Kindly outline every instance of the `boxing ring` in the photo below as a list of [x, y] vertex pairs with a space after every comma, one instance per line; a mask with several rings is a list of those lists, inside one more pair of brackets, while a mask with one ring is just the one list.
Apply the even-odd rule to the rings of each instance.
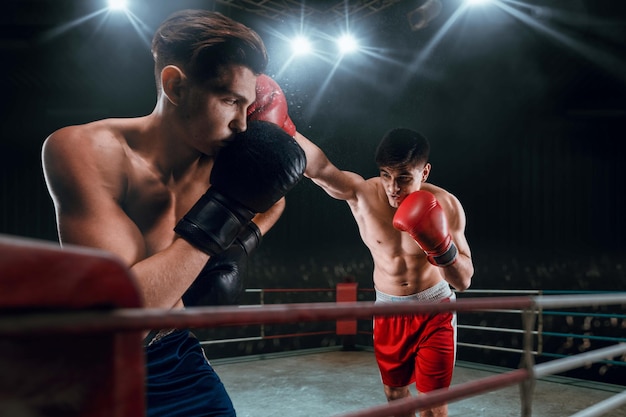
[[[621, 343], [535, 365], [533, 354], [533, 331], [538, 310], [587, 306], [626, 305], [626, 293], [614, 293], [583, 295], [524, 295], [460, 299], [453, 303], [411, 303], [377, 304], [367, 301], [354, 301], [288, 304], [236, 307], [198, 307], [177, 311], [141, 308], [141, 299], [132, 274], [115, 258], [96, 250], [68, 247], [64, 249], [49, 243], [0, 235], [0, 388], [0, 415], [46, 415], [45, 410], [63, 410], [63, 415], [87, 417], [99, 416], [134, 417], [144, 415], [144, 380], [142, 334], [148, 329], [180, 327], [206, 328], [302, 322], [337, 321], [345, 325], [356, 319], [370, 319], [375, 315], [390, 315], [454, 311], [467, 313], [516, 309], [521, 311], [524, 343], [521, 368], [492, 376], [454, 385], [450, 388], [342, 414], [336, 417], [380, 417], [424, 409], [519, 384], [523, 417], [531, 417], [535, 382], [540, 378], [626, 354], [626, 343]], [[626, 403], [626, 390], [577, 413], [571, 417], [600, 416]], [[42, 340], [48, 340], [46, 349], [41, 349]]]

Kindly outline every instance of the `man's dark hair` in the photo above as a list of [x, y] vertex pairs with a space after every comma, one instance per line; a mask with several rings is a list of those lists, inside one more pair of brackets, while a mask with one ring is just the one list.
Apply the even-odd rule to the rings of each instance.
[[261, 38], [256, 32], [246, 26], [219, 13], [205, 10], [182, 10], [170, 15], [158, 28], [152, 40], [152, 52], [155, 62], [155, 75], [158, 89], [160, 89], [160, 74], [163, 68], [169, 65], [177, 65], [193, 82], [204, 84], [218, 77], [223, 68], [232, 65], [241, 65], [251, 69], [257, 75], [264, 72], [268, 63], [267, 51]]
[[386, 133], [377, 147], [375, 155], [375, 160], [378, 167], [389, 167], [410, 166], [425, 165], [428, 161], [430, 149], [430, 145], [428, 139], [421, 134], [413, 130], [405, 128], [395, 128]]

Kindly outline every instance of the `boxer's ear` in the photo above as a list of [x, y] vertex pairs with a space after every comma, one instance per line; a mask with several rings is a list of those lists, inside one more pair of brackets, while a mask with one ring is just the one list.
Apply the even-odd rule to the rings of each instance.
[[180, 103], [182, 95], [184, 94], [187, 78], [183, 72], [179, 67], [172, 65], [167, 65], [161, 72], [161, 84], [163, 93], [174, 106], [178, 105]]
[[421, 182], [426, 182], [431, 170], [431, 164], [427, 162], [422, 171], [422, 175]]

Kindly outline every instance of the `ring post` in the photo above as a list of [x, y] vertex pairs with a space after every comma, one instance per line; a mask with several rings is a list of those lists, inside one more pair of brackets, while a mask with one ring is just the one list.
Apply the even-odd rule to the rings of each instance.
[[533, 348], [533, 330], [535, 323], [535, 319], [536, 315], [533, 309], [528, 308], [522, 311], [522, 318], [524, 333], [524, 352], [522, 356], [521, 368], [526, 369], [530, 377], [524, 380], [520, 383], [521, 413], [521, 417], [532, 417], [532, 405], [536, 381], [534, 374], [534, 368], [535, 362], [532, 354]]
[[[66, 417], [135, 417], [145, 415], [144, 366], [141, 331], [87, 333], [43, 336], [35, 333], [0, 338], [0, 415], [62, 415]], [[142, 306], [140, 295], [130, 272], [119, 260], [104, 252], [91, 249], [72, 247], [61, 248], [56, 244], [22, 238], [0, 235], [0, 316], [21, 315], [121, 308], [136, 308]]]
[[[357, 319], [336, 320], [336, 333], [338, 336], [342, 336], [343, 346], [343, 350], [356, 350]], [[357, 302], [357, 295], [358, 283], [351, 277], [346, 277], [343, 282], [336, 284], [336, 303], [349, 302]]]

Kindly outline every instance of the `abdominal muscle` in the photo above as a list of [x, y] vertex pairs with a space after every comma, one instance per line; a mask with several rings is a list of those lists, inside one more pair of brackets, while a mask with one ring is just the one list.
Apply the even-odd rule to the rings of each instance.
[[382, 256], [372, 252], [374, 263], [374, 271], [373, 276], [374, 286], [377, 290], [390, 295], [405, 296], [415, 294], [425, 290], [435, 285], [443, 279], [435, 267], [430, 264], [422, 254], [416, 255], [412, 255], [404, 254], [400, 256]]

